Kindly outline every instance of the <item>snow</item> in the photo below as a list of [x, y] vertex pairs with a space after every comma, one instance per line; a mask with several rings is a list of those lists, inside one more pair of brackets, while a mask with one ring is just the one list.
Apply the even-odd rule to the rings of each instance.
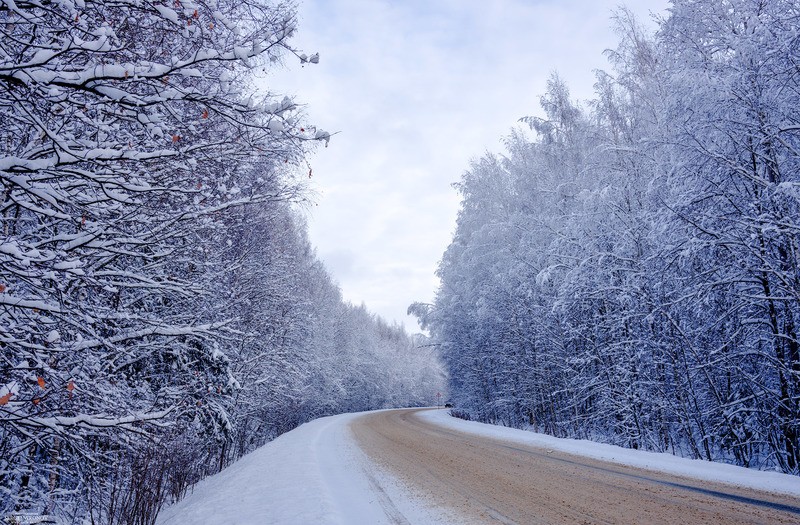
[[80, 268], [82, 266], [82, 262], [79, 260], [71, 260], [67, 261], [64, 261], [56, 263], [52, 266], [56, 270], [68, 270]]
[[241, 60], [245, 60], [249, 58], [251, 49], [243, 46], [234, 46], [234, 54], [237, 58]]
[[137, 413], [123, 417], [114, 418], [101, 415], [82, 414], [69, 417], [65, 416], [43, 417], [25, 417], [24, 420], [26, 425], [30, 427], [45, 427], [57, 432], [63, 432], [64, 427], [81, 426], [87, 427], [110, 428], [121, 428], [129, 430], [134, 430], [133, 424], [139, 423], [145, 421], [154, 421], [165, 418], [171, 411], [171, 409], [161, 411], [145, 413]]
[[322, 130], [318, 130], [315, 135], [315, 139], [318, 140], [324, 141], [327, 148], [327, 146], [330, 140], [330, 133], [326, 131]]
[[23, 259], [24, 257], [22, 252], [19, 248], [16, 242], [6, 242], [4, 243], [0, 243], [0, 253], [4, 254], [9, 255], [17, 259]]
[[155, 9], [158, 10], [162, 17], [174, 23], [179, 23], [178, 14], [173, 10], [165, 6], [159, 5], [154, 5]]
[[184, 499], [164, 509], [158, 516], [157, 525], [252, 525], [276, 524], [287, 525], [368, 523], [378, 525], [398, 522], [390, 516], [400, 513], [411, 523], [443, 524], [449, 521], [411, 499], [390, 476], [371, 465], [352, 440], [348, 425], [360, 413], [354, 413], [317, 419], [283, 435], [241, 459], [218, 474], [200, 481]]
[[[424, 524], [451, 523], [441, 509], [434, 509], [411, 496], [408, 488], [368, 460], [355, 443], [349, 430], [349, 423], [363, 413], [355, 413], [317, 419], [285, 434], [243, 458], [216, 475], [199, 482], [184, 499], [164, 509], [157, 520], [157, 525], [309, 524], [392, 523]], [[476, 435], [580, 455], [592, 458], [704, 480], [726, 482], [750, 488], [800, 497], [800, 478], [780, 473], [757, 471], [729, 465], [690, 460], [669, 455], [632, 450], [581, 440], [561, 439], [516, 429], [465, 421], [451, 417], [446, 410], [430, 410], [420, 416], [444, 427]]]
[[[6, 396], [10, 393], [13, 396], [17, 396], [19, 391], [19, 384], [15, 381], [6, 384], [0, 387], [0, 397]], [[27, 368], [27, 362], [23, 362], [24, 366], [18, 365], [18, 368]]]
[[9, 294], [5, 293], [0, 296], [0, 305], [34, 309], [57, 313], [62, 312], [58, 306], [49, 304], [44, 301], [36, 299], [25, 299], [18, 297], [12, 296]]

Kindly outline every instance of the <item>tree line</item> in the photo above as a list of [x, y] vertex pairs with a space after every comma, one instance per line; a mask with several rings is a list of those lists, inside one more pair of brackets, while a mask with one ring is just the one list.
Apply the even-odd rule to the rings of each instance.
[[172, 0], [165, 2], [70, 0], [0, 2], [0, 462], [0, 515], [48, 514], [65, 523], [152, 524], [161, 506], [181, 496], [190, 485], [278, 435], [312, 418], [347, 411], [429, 403], [443, 375], [434, 356], [398, 328], [347, 302], [310, 245], [299, 209], [309, 200], [306, 154], [331, 135], [309, 123], [294, 100], [257, 90], [253, 79], [288, 57], [309, 65], [318, 62], [289, 45], [297, 25], [293, 3], [264, 0]]
[[506, 138], [504, 155], [485, 155], [473, 163], [456, 186], [462, 198], [455, 234], [438, 267], [441, 283], [434, 304], [412, 306], [443, 352], [454, 402], [465, 416], [566, 437], [591, 439], [629, 447], [800, 474], [800, 346], [800, 68], [800, 9], [796, 2], [780, 0], [675, 0], [653, 34], [643, 30], [627, 10], [616, 12], [619, 47], [607, 52], [612, 71], [596, 73], [595, 96], [583, 105], [571, 100], [566, 84], [554, 74], [541, 98], [542, 116], [521, 119], [527, 124]]

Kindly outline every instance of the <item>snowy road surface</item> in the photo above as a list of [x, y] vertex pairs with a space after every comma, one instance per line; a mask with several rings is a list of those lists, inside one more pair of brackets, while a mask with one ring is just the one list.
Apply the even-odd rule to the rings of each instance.
[[410, 410], [340, 415], [314, 421], [284, 435], [221, 472], [199, 483], [184, 500], [162, 511], [158, 525], [199, 524], [312, 524], [579, 523], [800, 523], [800, 477], [695, 461], [575, 440], [561, 440], [538, 434], [452, 419], [442, 410]]

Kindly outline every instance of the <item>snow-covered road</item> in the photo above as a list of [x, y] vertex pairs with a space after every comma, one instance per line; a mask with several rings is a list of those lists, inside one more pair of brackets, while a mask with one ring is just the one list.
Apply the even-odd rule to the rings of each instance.
[[[740, 487], [731, 493], [748, 494], [753, 490], [773, 493], [763, 495], [772, 505], [760, 506], [761, 515], [800, 522], [800, 478], [772, 472], [760, 472], [726, 465], [682, 459], [669, 455], [627, 450], [585, 441], [558, 439], [533, 433], [453, 419], [443, 409], [423, 412], [405, 411], [340, 415], [316, 420], [287, 433], [232, 465], [221, 473], [200, 482], [184, 500], [165, 509], [159, 517], [158, 525], [209, 524], [411, 524], [465, 523], [464, 510], [442, 505], [447, 501], [397, 470], [390, 473], [393, 461], [371, 461], [357, 443], [361, 443], [371, 455], [381, 454], [381, 439], [397, 444], [400, 434], [390, 436], [390, 426], [404, 421], [406, 440], [413, 439], [416, 432], [427, 443], [437, 439], [436, 433], [473, 441], [467, 448], [485, 439], [508, 449], [519, 446], [535, 448], [547, 454], [571, 454], [586, 457], [588, 462], [599, 460], [710, 482], [722, 482]], [[428, 448], [426, 453], [435, 455], [418, 461], [421, 471], [432, 472], [436, 461], [454, 444], [442, 443], [440, 451]], [[486, 516], [487, 523], [503, 517], [502, 512]], [[581, 494], [567, 494], [573, 498], [583, 498]], [[505, 518], [500, 521], [520, 522]], [[487, 456], [488, 447], [481, 454]]]

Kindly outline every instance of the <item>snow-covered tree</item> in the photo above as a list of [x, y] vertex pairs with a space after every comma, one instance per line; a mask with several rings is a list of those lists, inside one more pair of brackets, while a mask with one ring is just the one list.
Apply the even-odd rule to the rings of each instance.
[[798, 473], [800, 462], [800, 354], [797, 329], [800, 313], [798, 135], [798, 8], [792, 2], [677, 0], [655, 35], [648, 36], [625, 9], [617, 14], [621, 45], [608, 54], [614, 69], [597, 73], [596, 96], [585, 109], [571, 101], [565, 84], [553, 77], [542, 100], [543, 118], [525, 118], [535, 137], [513, 132], [504, 157], [486, 156], [474, 164], [457, 186], [463, 198], [456, 233], [439, 266], [442, 283], [434, 305], [416, 309], [445, 354], [453, 397], [470, 416], [506, 424], [525, 425], [554, 434], [598, 439], [622, 445]]
[[[291, 186], [266, 184], [253, 173], [265, 162], [274, 167], [300, 160], [306, 140], [327, 139], [327, 134], [302, 125], [291, 99], [255, 98], [248, 89], [248, 72], [293, 51], [286, 43], [296, 28], [292, 5], [258, 1], [205, 3], [188, 0], [165, 4], [133, 2], [3, 2], [0, 6], [0, 341], [3, 364], [0, 373], [0, 467], [2, 511], [25, 509], [52, 510], [58, 498], [73, 499], [73, 491], [100, 491], [92, 497], [102, 501], [109, 477], [104, 469], [130, 452], [131, 438], [171, 421], [198, 434], [221, 432], [225, 413], [207, 391], [229, 389], [235, 382], [217, 336], [230, 322], [201, 309], [206, 295], [224, 294], [205, 267], [206, 242], [225, 224], [220, 217], [232, 207], [286, 198]], [[101, 520], [115, 521], [114, 510], [105, 508]]]

